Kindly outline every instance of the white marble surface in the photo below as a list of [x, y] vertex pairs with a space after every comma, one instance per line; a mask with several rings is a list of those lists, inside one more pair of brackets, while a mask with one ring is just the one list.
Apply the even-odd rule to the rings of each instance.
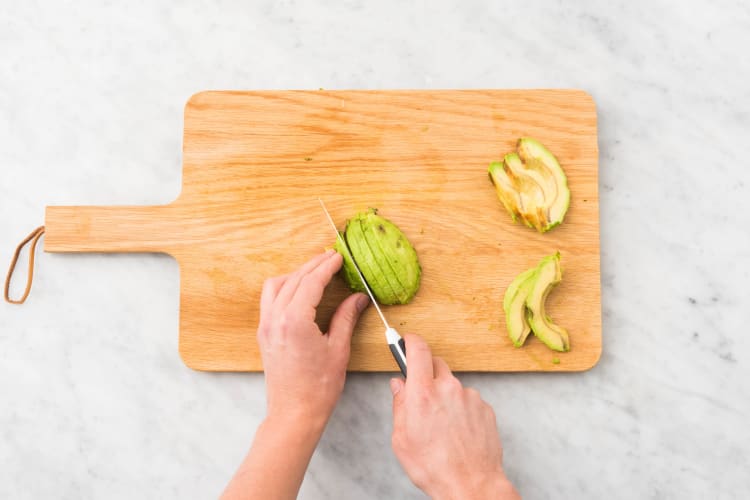
[[[750, 57], [750, 10], [745, 2], [543, 2], [444, 2], [352, 1], [22, 2], [3, 1], [0, 7], [0, 263], [5, 266], [17, 241], [42, 221], [45, 204], [147, 204], [171, 201], [179, 191], [183, 103], [199, 89], [338, 88], [581, 87], [593, 93], [599, 111], [604, 352], [599, 366], [587, 373], [557, 376], [534, 374], [461, 376], [496, 407], [509, 475], [527, 499], [746, 498], [750, 495], [750, 292]], [[32, 296], [23, 308], [0, 304], [0, 498], [216, 498], [245, 452], [265, 407], [261, 374], [201, 374], [185, 368], [177, 355], [178, 267], [167, 256], [42, 255]], [[389, 376], [355, 374], [314, 458], [300, 496], [305, 499], [420, 498], [391, 455]]]

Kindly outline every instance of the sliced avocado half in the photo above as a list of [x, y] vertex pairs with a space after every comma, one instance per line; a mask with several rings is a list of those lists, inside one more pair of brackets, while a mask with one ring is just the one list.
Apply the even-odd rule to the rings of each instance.
[[391, 286], [398, 297], [401, 304], [406, 304], [413, 298], [419, 288], [421, 271], [415, 249], [409, 243], [402, 231], [394, 224], [372, 210], [360, 216], [360, 223], [367, 242], [384, 276]]
[[[338, 238], [334, 247], [344, 258], [341, 274], [353, 291], [364, 291], [364, 287], [355, 267], [355, 262], [378, 302], [385, 305], [406, 304], [415, 296], [420, 286], [421, 270], [416, 251], [404, 234], [395, 224], [377, 215], [376, 209], [360, 213], [348, 221], [344, 232], [340, 233], [343, 237], [343, 244]], [[351, 254], [351, 259], [346, 251], [347, 247]]]
[[368, 246], [361, 228], [362, 227], [357, 217], [348, 222], [345, 232], [346, 240], [353, 257], [367, 281], [372, 291], [379, 303], [386, 304], [391, 304], [398, 303], [398, 298], [393, 289], [383, 275], [377, 263], [373, 254]]
[[373, 232], [373, 222], [376, 226], [378, 222], [370, 220], [370, 213], [358, 215], [357, 219], [364, 238], [364, 241], [372, 255], [374, 260], [383, 279], [388, 285], [397, 299], [397, 303], [403, 303], [405, 299], [405, 291], [391, 265], [388, 258], [382, 251], [376, 235]]

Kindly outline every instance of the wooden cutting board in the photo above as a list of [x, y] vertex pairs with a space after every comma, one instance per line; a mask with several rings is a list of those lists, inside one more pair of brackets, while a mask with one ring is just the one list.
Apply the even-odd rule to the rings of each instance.
[[[182, 192], [174, 202], [163, 206], [46, 207], [46, 252], [165, 252], [179, 261], [181, 283], [179, 352], [186, 365], [197, 370], [254, 371], [263, 370], [255, 337], [261, 288], [264, 278], [289, 272], [331, 244], [334, 238], [316, 197], [321, 196], [341, 229], [352, 215], [373, 206], [403, 229], [416, 248], [423, 268], [422, 287], [412, 304], [383, 308], [388, 318], [402, 333], [413, 332], [425, 337], [437, 355], [445, 358], [452, 369], [460, 371], [574, 371], [592, 368], [601, 354], [600, 269], [597, 178], [598, 162], [596, 112], [592, 96], [577, 90], [318, 91], [199, 92], [185, 106]], [[538, 138], [557, 156], [568, 176], [573, 201], [563, 225], [544, 235], [512, 222], [497, 198], [487, 175], [488, 163], [511, 151], [520, 135]], [[551, 318], [570, 331], [571, 352], [553, 353], [532, 336], [523, 348], [514, 348], [508, 338], [502, 311], [503, 293], [513, 277], [559, 249], [565, 278], [547, 301]], [[374, 310], [369, 309], [354, 333], [350, 369], [360, 371], [398, 371], [384, 340], [384, 329]], [[337, 276], [326, 293], [318, 318], [325, 329], [334, 308], [349, 292]]]

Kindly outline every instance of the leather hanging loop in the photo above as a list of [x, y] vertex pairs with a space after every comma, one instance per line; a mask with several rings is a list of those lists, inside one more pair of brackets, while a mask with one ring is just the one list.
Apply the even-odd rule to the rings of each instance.
[[[33, 278], [35, 255], [36, 246], [39, 240], [45, 231], [45, 226], [40, 226], [30, 234], [17, 246], [6, 277], [4, 291], [4, 297], [5, 301], [11, 304], [23, 304], [27, 298], [31, 289]], [[31, 242], [29, 257], [29, 261], [26, 286], [23, 294], [20, 299], [16, 300], [9, 297], [9, 290], [11, 279], [15, 269], [21, 251], [25, 245]]]

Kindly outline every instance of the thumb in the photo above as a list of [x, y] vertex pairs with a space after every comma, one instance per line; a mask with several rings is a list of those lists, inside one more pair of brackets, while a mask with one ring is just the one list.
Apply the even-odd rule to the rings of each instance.
[[331, 320], [329, 330], [329, 342], [339, 345], [349, 345], [354, 328], [361, 314], [369, 303], [369, 298], [361, 292], [350, 296], [342, 302], [336, 310]]
[[390, 381], [390, 387], [393, 397], [393, 411], [394, 429], [403, 422], [404, 416], [402, 409], [404, 397], [404, 386], [405, 388], [404, 380], [399, 378], [392, 378]]
[[400, 391], [404, 388], [404, 383], [402, 379], [396, 378], [394, 378], [390, 380], [390, 387], [392, 394], [394, 398], [395, 399]]

